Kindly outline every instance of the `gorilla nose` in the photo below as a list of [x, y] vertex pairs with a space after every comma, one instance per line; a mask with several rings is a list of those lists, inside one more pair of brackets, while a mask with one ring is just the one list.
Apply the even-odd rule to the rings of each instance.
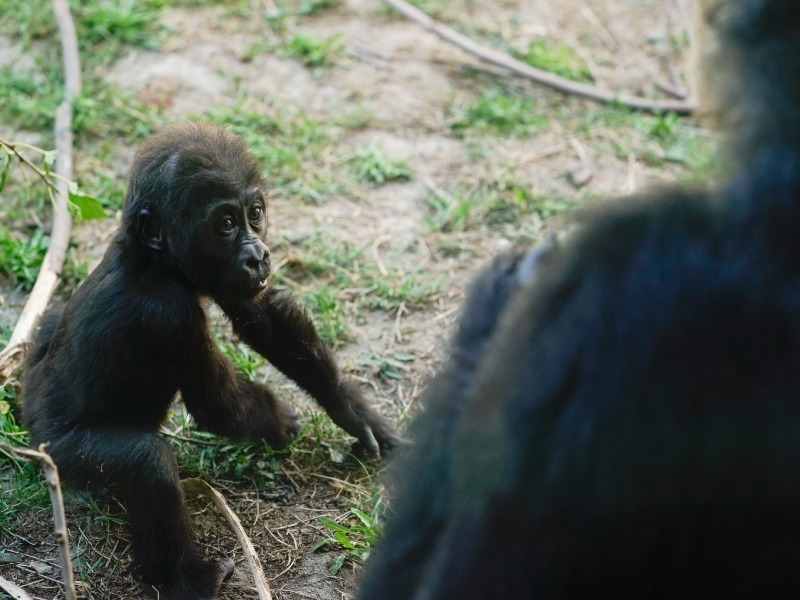
[[245, 269], [250, 271], [257, 275], [268, 274], [269, 268], [270, 250], [265, 246], [260, 246], [252, 245], [246, 249], [243, 253], [241, 261]]

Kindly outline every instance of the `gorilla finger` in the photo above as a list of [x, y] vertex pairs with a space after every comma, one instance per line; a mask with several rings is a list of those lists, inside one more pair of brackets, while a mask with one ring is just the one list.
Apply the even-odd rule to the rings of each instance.
[[381, 454], [379, 445], [372, 430], [369, 426], [365, 426], [358, 438], [362, 442], [369, 453], [379, 458]]

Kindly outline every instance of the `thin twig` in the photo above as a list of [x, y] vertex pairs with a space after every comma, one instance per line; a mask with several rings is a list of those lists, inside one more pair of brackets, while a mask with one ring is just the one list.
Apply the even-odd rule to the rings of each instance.
[[[72, 181], [72, 111], [71, 104], [80, 94], [81, 89], [79, 56], [74, 24], [70, 14], [67, 0], [53, 0], [53, 7], [61, 36], [65, 83], [65, 99], [57, 108], [55, 118], [55, 136], [57, 152], [55, 174], [58, 179], [57, 187], [58, 192], [53, 199], [55, 203], [50, 243], [34, 286], [14, 329], [7, 345], [0, 354], [0, 370], [31, 340], [33, 330], [44, 312], [58, 283], [65, 259], [72, 227], [72, 219], [68, 209], [68, 181]], [[15, 368], [13, 364], [4, 369], [4, 373], [8, 373]]]
[[372, 245], [371, 248], [372, 255], [376, 262], [380, 273], [384, 277], [388, 276], [388, 272], [386, 268], [380, 258], [378, 251], [379, 246], [384, 242], [392, 238], [391, 234], [384, 234], [375, 240]]
[[17, 141], [9, 141], [0, 137], [0, 145], [5, 147], [22, 163], [35, 172], [38, 177], [52, 190], [58, 191], [57, 185], [52, 178], [65, 181], [68, 185], [70, 182], [57, 173], [53, 172], [46, 172], [38, 167], [29, 159], [23, 154], [19, 152], [18, 147], [23, 147], [37, 152], [44, 153], [42, 149], [32, 145]]
[[168, 430], [168, 429], [162, 427], [159, 432], [169, 437], [188, 443], [207, 446], [212, 446], [212, 447], [220, 445], [223, 442], [219, 441], [213, 441], [181, 436]]
[[618, 103], [634, 108], [647, 111], [690, 113], [696, 108], [693, 102], [673, 100], [655, 100], [627, 94], [618, 94], [586, 84], [570, 80], [550, 72], [535, 68], [511, 57], [506, 54], [479, 44], [466, 36], [443, 24], [436, 21], [420, 10], [403, 0], [383, 0], [389, 5], [402, 14], [445, 40], [486, 61], [508, 69], [517, 74], [560, 91], [601, 102]]
[[196, 477], [182, 480], [185, 492], [201, 494], [211, 499], [218, 510], [225, 518], [234, 530], [253, 574], [255, 584], [260, 600], [272, 600], [272, 596], [257, 554], [238, 517], [228, 506], [223, 496], [206, 482]]
[[0, 443], [0, 450], [19, 459], [39, 465], [45, 475], [53, 511], [54, 521], [54, 538], [58, 546], [65, 594], [67, 600], [76, 600], [76, 594], [69, 549], [69, 541], [63, 499], [57, 467], [50, 456], [44, 450], [44, 445], [40, 445], [38, 451], [25, 448], [12, 446], [4, 443]]

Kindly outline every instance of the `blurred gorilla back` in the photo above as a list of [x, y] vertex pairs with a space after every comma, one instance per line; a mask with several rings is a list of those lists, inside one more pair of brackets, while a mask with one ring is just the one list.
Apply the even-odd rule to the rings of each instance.
[[572, 598], [725, 598], [783, 593], [800, 585], [800, 3], [795, 0], [719, 0], [702, 2], [703, 20], [716, 36], [717, 52], [703, 60], [716, 75], [707, 82], [727, 137], [724, 154], [731, 173], [722, 183], [699, 188], [668, 188], [607, 204], [577, 216], [578, 229], [565, 244], [499, 257], [473, 281], [453, 343], [451, 358], [425, 392], [426, 411], [413, 426], [413, 447], [394, 464], [390, 486], [392, 505], [384, 538], [366, 568], [360, 600]]

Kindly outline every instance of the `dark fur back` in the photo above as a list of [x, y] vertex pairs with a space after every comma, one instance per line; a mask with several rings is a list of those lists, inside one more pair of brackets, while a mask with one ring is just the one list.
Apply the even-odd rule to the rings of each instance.
[[43, 359], [47, 352], [53, 335], [57, 327], [65, 308], [65, 304], [57, 304], [50, 308], [43, 316], [40, 321], [38, 330], [30, 347], [27, 352], [25, 370], [26, 372], [34, 367]]

